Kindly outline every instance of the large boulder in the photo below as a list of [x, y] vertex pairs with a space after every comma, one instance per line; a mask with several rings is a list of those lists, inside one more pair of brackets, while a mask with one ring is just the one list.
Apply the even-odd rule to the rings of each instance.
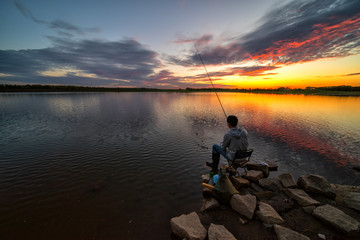
[[270, 191], [260, 191], [262, 192], [257, 192], [251, 193], [256, 196], [258, 200], [270, 199], [271, 198], [274, 196], [274, 192]]
[[186, 215], [186, 214], [180, 215], [182, 216], [172, 218], [170, 221], [171, 226], [173, 233], [181, 238], [186, 238], [189, 240], [202, 240], [206, 238], [207, 232], [203, 225], [201, 223], [198, 215], [194, 212], [191, 213]]
[[220, 205], [218, 201], [214, 198], [209, 198], [207, 199], [203, 199], [203, 203], [201, 209], [200, 209], [202, 212], [207, 210], [212, 209], [219, 207], [220, 207]]
[[295, 189], [288, 188], [284, 189], [284, 191], [287, 195], [298, 202], [298, 204], [304, 207], [305, 206], [314, 205], [318, 205], [321, 203], [316, 200], [312, 199], [306, 192], [301, 189]]
[[279, 225], [274, 225], [274, 230], [278, 239], [279, 240], [289, 240], [293, 239], [300, 240], [310, 240], [310, 238], [304, 235], [292, 230], [288, 228], [283, 227]]
[[249, 187], [250, 185], [250, 184], [249, 180], [248, 180], [244, 178], [235, 176], [231, 176], [230, 179], [236, 189], [239, 190], [243, 188]]
[[230, 202], [231, 207], [240, 214], [244, 216], [249, 219], [252, 219], [256, 206], [256, 198], [255, 196], [250, 194], [242, 195], [238, 194], [234, 194], [231, 199]]
[[297, 181], [298, 186], [306, 191], [306, 192], [311, 193], [317, 194], [325, 196], [334, 200], [336, 198], [336, 194], [335, 193], [332, 189], [329, 182], [324, 177], [319, 175], [311, 174], [311, 175], [299, 177], [298, 182]]
[[275, 162], [266, 160], [265, 162], [267, 163], [269, 170], [270, 171], [277, 171], [278, 167], [278, 166]]
[[297, 188], [297, 185], [292, 175], [288, 173], [284, 173], [284, 174], [279, 175], [279, 177], [278, 177], [282, 184], [285, 188]]
[[275, 178], [264, 178], [266, 179], [261, 179], [259, 180], [259, 184], [262, 188], [273, 191], [279, 191], [283, 188], [279, 179]]
[[284, 222], [284, 221], [280, 215], [273, 209], [271, 205], [268, 204], [263, 202], [259, 202], [259, 209], [256, 213], [256, 214], [264, 223], [273, 224], [280, 224]]
[[211, 240], [236, 240], [236, 239], [233, 235], [233, 234], [228, 231], [223, 225], [216, 225], [212, 223], [211, 224], [208, 231], [208, 239]]
[[358, 192], [350, 192], [346, 194], [344, 198], [344, 203], [349, 207], [357, 210], [360, 211], [360, 193]]
[[261, 171], [254, 170], [250, 170], [250, 171], [245, 172], [241, 174], [241, 177], [248, 179], [249, 181], [256, 182], [261, 179], [264, 178], [264, 173]]
[[254, 163], [250, 162], [246, 164], [246, 168], [249, 170], [253, 170], [262, 171], [264, 175], [264, 177], [267, 177], [269, 174], [269, 169], [266, 163], [264, 164]]
[[327, 205], [320, 206], [316, 208], [313, 212], [313, 216], [314, 216], [320, 219], [326, 223], [340, 230], [346, 234], [349, 235], [355, 235], [359, 233], [360, 229], [360, 223], [342, 211], [332, 206], [333, 205], [325, 204]]

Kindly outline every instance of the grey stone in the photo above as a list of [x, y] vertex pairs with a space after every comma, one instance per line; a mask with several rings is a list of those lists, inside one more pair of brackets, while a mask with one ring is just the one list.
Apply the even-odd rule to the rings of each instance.
[[335, 193], [332, 189], [329, 182], [322, 176], [313, 174], [311, 174], [311, 175], [299, 177], [298, 182], [297, 182], [299, 187], [305, 190], [306, 192], [311, 193], [317, 194], [325, 196], [334, 200], [336, 198], [336, 194]]
[[354, 235], [360, 232], [360, 225], [358, 221], [354, 219], [340, 210], [328, 204], [325, 205], [321, 206], [320, 206], [315, 209], [312, 215], [320, 219], [326, 223], [340, 230], [348, 235]]
[[249, 219], [252, 219], [256, 206], [256, 197], [250, 194], [243, 195], [237, 194], [235, 194], [231, 197], [230, 204], [233, 210], [237, 211], [240, 214], [244, 216]]
[[264, 175], [262, 171], [251, 170], [246, 172], [245, 172], [241, 174], [241, 177], [245, 178], [253, 182], [256, 182], [261, 179], [264, 178]]
[[278, 166], [275, 162], [266, 160], [265, 162], [268, 164], [269, 171], [277, 171], [278, 167]]
[[248, 181], [247, 179], [240, 177], [232, 176], [230, 177], [231, 181], [235, 187], [235, 188], [239, 190], [239, 189], [249, 187], [250, 185], [249, 179]]
[[273, 224], [280, 224], [284, 222], [284, 221], [280, 215], [273, 209], [271, 205], [268, 204], [263, 202], [259, 202], [259, 209], [256, 213], [256, 214], [264, 223]]
[[202, 177], [202, 182], [209, 183], [210, 178], [208, 174], [200, 176]]
[[239, 219], [240, 224], [245, 225], [243, 224], [249, 223], [247, 222], [249, 221], [244, 218], [240, 216]]
[[210, 210], [208, 209], [213, 209], [219, 207], [220, 207], [220, 205], [217, 200], [213, 198], [208, 198], [210, 199], [203, 199], [203, 204], [200, 210], [203, 211]]
[[204, 198], [210, 198], [214, 196], [213, 191], [210, 189], [206, 187], [203, 187], [203, 191], [202, 193]]
[[259, 181], [259, 185], [265, 189], [275, 191], [279, 191], [283, 188], [279, 179], [273, 178], [268, 178], [264, 179], [260, 179]]
[[356, 171], [360, 172], [360, 166], [353, 166], [353, 168], [352, 169]]
[[274, 192], [270, 191], [262, 191], [260, 192], [254, 192], [253, 195], [255, 195], [259, 200], [268, 199], [274, 196]]
[[236, 239], [233, 234], [228, 231], [223, 225], [216, 225], [212, 223], [211, 222], [208, 232], [208, 239], [211, 240], [236, 240]]
[[326, 236], [323, 234], [318, 233], [318, 239], [321, 240], [326, 240]]
[[306, 192], [301, 189], [295, 189], [287, 188], [283, 190], [287, 195], [297, 201], [299, 205], [304, 206], [314, 205], [318, 205], [321, 203], [316, 200], [312, 199]]
[[344, 203], [349, 207], [357, 210], [360, 211], [360, 193], [358, 192], [350, 192], [346, 194], [344, 198]]
[[264, 177], [267, 177], [269, 174], [269, 170], [268, 166], [256, 163], [255, 163], [250, 162], [246, 164], [246, 168], [249, 170], [253, 170], [262, 171], [264, 175]]
[[283, 227], [279, 225], [274, 225], [274, 230], [278, 239], [279, 240], [310, 240], [310, 238], [306, 236], [288, 228]]
[[278, 175], [280, 176], [278, 177], [282, 184], [285, 188], [297, 188], [297, 185], [294, 179], [291, 174], [287, 173], [283, 173], [285, 174]]
[[308, 206], [302, 207], [305, 212], [309, 214], [312, 214], [314, 210], [316, 207], [317, 206], [312, 205]]
[[181, 238], [186, 238], [189, 240], [202, 240], [206, 238], [207, 232], [203, 225], [201, 223], [198, 215], [194, 212], [193, 212], [189, 214], [184, 214], [178, 217], [175, 217], [170, 220], [170, 224], [173, 232], [176, 235]]
[[258, 192], [260, 192], [264, 191], [259, 185], [252, 182], [251, 184], [250, 182], [250, 187], [254, 190]]

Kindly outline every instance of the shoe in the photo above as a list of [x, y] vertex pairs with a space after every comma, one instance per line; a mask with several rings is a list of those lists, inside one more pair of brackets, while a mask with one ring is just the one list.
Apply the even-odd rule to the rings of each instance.
[[206, 166], [213, 168], [213, 163], [207, 162], [206, 161]]

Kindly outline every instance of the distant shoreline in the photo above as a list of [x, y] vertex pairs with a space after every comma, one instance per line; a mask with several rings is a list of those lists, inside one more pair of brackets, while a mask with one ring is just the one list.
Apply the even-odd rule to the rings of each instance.
[[146, 88], [116, 88], [94, 87], [75, 86], [59, 85], [12, 85], [0, 84], [0, 92], [182, 92], [186, 93], [195, 92], [224, 92], [247, 93], [281, 94], [315, 95], [334, 96], [360, 96], [360, 87], [346, 86], [318, 87], [308, 87], [304, 89], [294, 89], [283, 87], [278, 88], [274, 89], [265, 89], [255, 88], [243, 89], [235, 88], [237, 89], [211, 88], [202, 88], [168, 89]]

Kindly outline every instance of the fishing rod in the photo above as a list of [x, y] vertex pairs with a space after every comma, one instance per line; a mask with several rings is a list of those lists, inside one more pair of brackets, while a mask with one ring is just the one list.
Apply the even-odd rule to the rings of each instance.
[[226, 119], [227, 119], [227, 116], [225, 112], [224, 108], [218, 95], [213, 83], [209, 74], [202, 58], [196, 46], [195, 41], [194, 43], [194, 47], [199, 57], [204, 68], [210, 82], [213, 88], [219, 102]]
[[[219, 97], [216, 90], [209, 73], [208, 72], [205, 64], [196, 46], [195, 41], [194, 42], [194, 47], [199, 58], [204, 68], [208, 78], [213, 88], [218, 100], [224, 114], [226, 119], [227, 119], [227, 116], [223, 106]], [[198, 144], [198, 146], [202, 148], [212, 152], [209, 148], [204, 145], [206, 145], [204, 141], [199, 135], [197, 132], [195, 132], [196, 134], [200, 139], [202, 143], [202, 145]]]

